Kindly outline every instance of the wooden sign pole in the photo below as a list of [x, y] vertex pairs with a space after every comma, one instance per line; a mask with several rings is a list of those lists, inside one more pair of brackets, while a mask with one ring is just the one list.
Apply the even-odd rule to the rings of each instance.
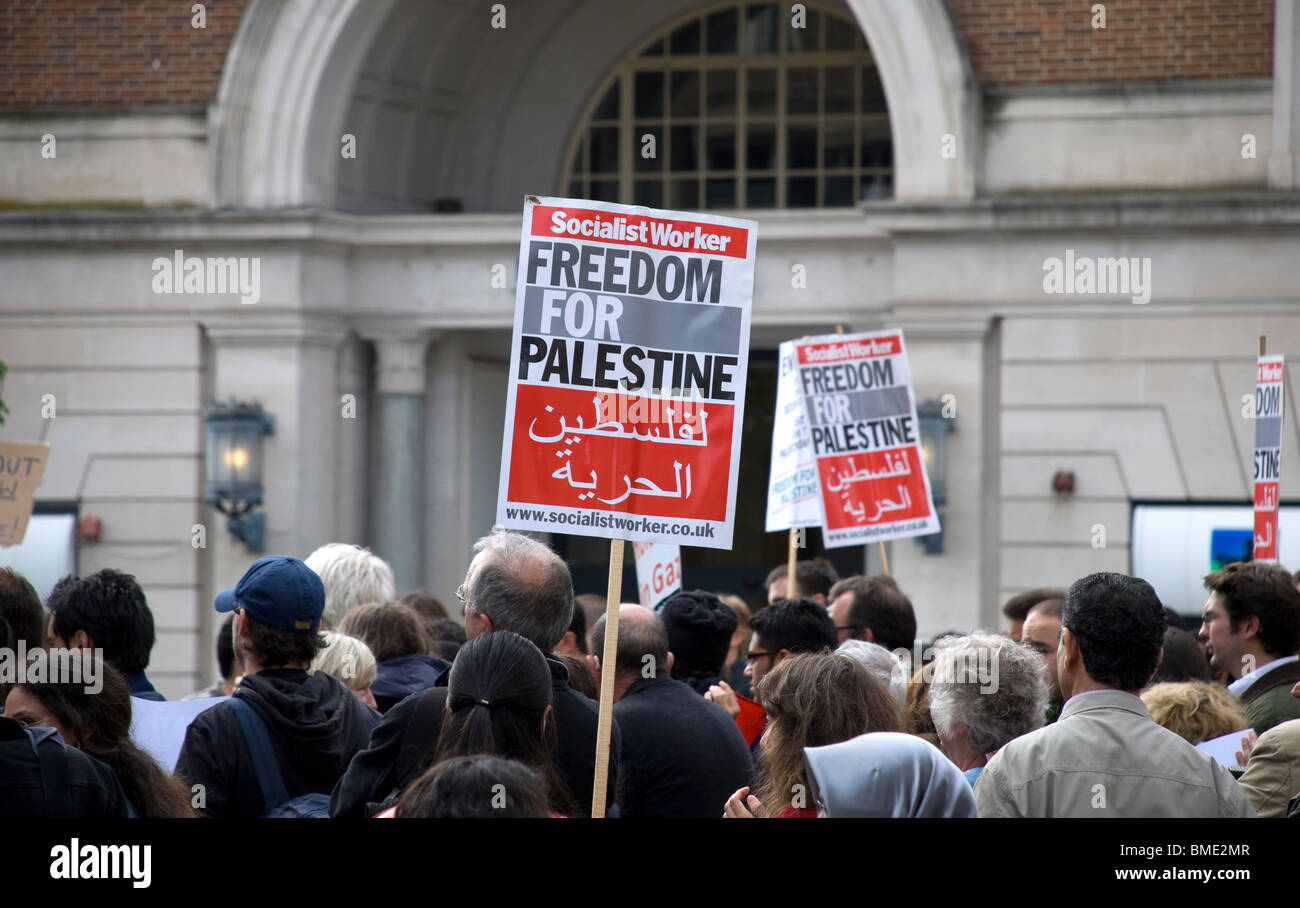
[[787, 598], [793, 598], [794, 588], [796, 577], [798, 528], [792, 526], [789, 530], [788, 557], [787, 566]]
[[[890, 572], [886, 551], [882, 540], [877, 542], [878, 550], [881, 560], [884, 575], [889, 576]], [[844, 330], [842, 324], [836, 324], [836, 333], [843, 336]]]
[[610, 540], [610, 553], [606, 618], [603, 647], [600, 658], [601, 678], [591, 818], [605, 818], [608, 781], [609, 749], [612, 723], [613, 693], [615, 680], [619, 610], [621, 598], [624, 545], [624, 539], [616, 538]]

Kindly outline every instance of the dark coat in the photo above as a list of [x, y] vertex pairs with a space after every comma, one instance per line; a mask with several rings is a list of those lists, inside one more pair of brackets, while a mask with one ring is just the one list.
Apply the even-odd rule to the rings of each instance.
[[[432, 711], [438, 727], [431, 726], [417, 737], [430, 743], [425, 757], [398, 771], [398, 757], [422, 693], [408, 697], [389, 710], [375, 728], [367, 748], [358, 753], [332, 792], [330, 811], [332, 817], [365, 817], [367, 804], [383, 802], [393, 790], [402, 790], [429, 765], [441, 722], [442, 711]], [[549, 654], [546, 660], [551, 671], [554, 698], [553, 715], [557, 739], [556, 770], [584, 815], [590, 813], [595, 765], [595, 743], [598, 714], [598, 704], [569, 686], [567, 667]], [[613, 803], [617, 776], [617, 762], [621, 753], [620, 730], [614, 723], [611, 729], [607, 806]], [[438, 687], [446, 687], [449, 671], [438, 680]]]
[[[27, 729], [14, 719], [0, 716], [0, 819], [21, 818], [47, 818], [70, 819], [95, 818], [124, 818], [128, 816], [127, 799], [115, 775], [107, 765], [76, 749], [68, 746], [50, 729]], [[40, 752], [66, 781], [56, 786], [65, 796], [61, 806], [47, 805], [44, 795]]]
[[395, 658], [378, 664], [376, 678], [370, 687], [380, 713], [387, 713], [389, 709], [411, 694], [433, 687], [443, 673], [450, 668], [451, 663], [444, 659], [424, 654], [413, 654]]
[[[330, 792], [357, 751], [364, 747], [379, 716], [334, 677], [322, 672], [310, 675], [299, 669], [269, 669], [244, 678], [234, 696], [249, 704], [265, 721], [288, 796]], [[225, 701], [199, 714], [188, 727], [175, 770], [189, 785], [204, 784], [207, 816], [260, 817], [264, 812], [263, 796], [233, 707]]]
[[614, 706], [613, 714], [622, 732], [623, 753], [620, 765], [621, 786], [619, 804], [623, 817], [721, 817], [725, 802], [735, 791], [750, 784], [754, 768], [749, 749], [734, 720], [722, 707], [706, 700], [688, 686], [665, 676], [634, 681]]

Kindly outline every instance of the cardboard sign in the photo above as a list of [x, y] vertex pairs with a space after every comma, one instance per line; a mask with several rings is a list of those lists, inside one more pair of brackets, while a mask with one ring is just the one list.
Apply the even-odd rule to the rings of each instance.
[[665, 543], [638, 543], [633, 543], [640, 605], [647, 608], [657, 609], [663, 602], [682, 589], [681, 551], [679, 546]]
[[775, 532], [795, 527], [820, 526], [821, 519], [817, 475], [802, 397], [799, 392], [795, 364], [795, 342], [786, 340], [779, 347], [779, 370], [773, 429], [772, 451], [767, 503], [766, 532]]
[[1283, 399], [1284, 356], [1263, 356], [1258, 358], [1255, 408], [1254, 495], [1254, 532], [1253, 561], [1274, 562], [1278, 561], [1278, 515]]
[[829, 548], [935, 533], [939, 527], [923, 455], [909, 368], [901, 330], [805, 338], [795, 343], [797, 388], [803, 400], [817, 476], [824, 543]]
[[731, 548], [749, 340], [756, 233], [754, 221], [577, 200], [528, 197], [524, 212], [497, 522], [509, 528], [722, 548]]
[[34, 491], [41, 483], [50, 447], [49, 443], [0, 442], [0, 546], [18, 545], [23, 541], [34, 506]]

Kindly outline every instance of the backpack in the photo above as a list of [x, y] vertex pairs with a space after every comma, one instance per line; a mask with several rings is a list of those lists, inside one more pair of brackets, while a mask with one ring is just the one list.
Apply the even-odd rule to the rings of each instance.
[[265, 722], [255, 710], [236, 696], [228, 701], [233, 708], [252, 762], [264, 803], [263, 818], [329, 818], [329, 795], [321, 793], [309, 793], [290, 798], [284, 785], [283, 778], [275, 759]]

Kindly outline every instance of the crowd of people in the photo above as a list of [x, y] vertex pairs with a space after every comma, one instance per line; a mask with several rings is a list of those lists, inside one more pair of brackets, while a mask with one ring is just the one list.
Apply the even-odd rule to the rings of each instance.
[[[478, 541], [458, 596], [459, 616], [421, 590], [398, 597], [390, 567], [357, 545], [327, 544], [304, 559], [275, 555], [257, 559], [234, 588], [218, 594], [217, 678], [210, 687], [171, 703], [146, 675], [155, 636], [153, 615], [135, 578], [112, 569], [59, 581], [44, 603], [21, 574], [0, 568], [0, 648], [12, 669], [0, 676], [0, 817], [580, 817], [593, 812], [601, 684], [613, 687], [604, 814], [626, 818], [1005, 817], [1261, 817], [1300, 816], [1300, 580], [1278, 565], [1235, 562], [1204, 577], [1208, 597], [1197, 624], [1164, 607], [1147, 581], [1118, 573], [1092, 573], [1064, 589], [1028, 590], [1005, 603], [1006, 631], [951, 632], [920, 641], [914, 603], [889, 575], [841, 577], [824, 558], [776, 568], [766, 579], [767, 605], [755, 611], [740, 597], [697, 590], [676, 593], [655, 609], [619, 604], [615, 657], [605, 663], [606, 603], [598, 594], [575, 595], [568, 566], [547, 544], [500, 529]], [[12, 661], [66, 666], [68, 652], [94, 661], [76, 674], [13, 670]]]

